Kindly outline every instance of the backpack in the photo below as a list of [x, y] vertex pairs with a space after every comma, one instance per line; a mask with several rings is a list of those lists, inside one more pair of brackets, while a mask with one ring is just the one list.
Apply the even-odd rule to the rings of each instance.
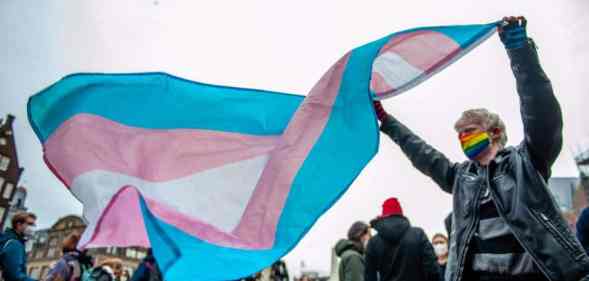
[[151, 262], [146, 261], [145, 264], [149, 271], [149, 276], [148, 280], [151, 281], [163, 281], [161, 273], [157, 265]]
[[88, 268], [86, 271], [85, 269], [82, 275], [81, 281], [114, 281], [110, 273], [105, 270], [101, 267], [97, 267], [93, 268]]
[[80, 263], [81, 270], [82, 268], [82, 273], [80, 279], [80, 281], [91, 281], [90, 276], [92, 272], [93, 268], [92, 267], [81, 264]]
[[[91, 268], [85, 264], [81, 263], [78, 256], [69, 255], [65, 255], [61, 258], [65, 261], [65, 265], [68, 269], [66, 277], [64, 275], [65, 281], [83, 281], [85, 275], [88, 275], [91, 270]], [[64, 267], [60, 267], [58, 263], [50, 270], [48, 276], [56, 275], [54, 276], [59, 276], [60, 272], [63, 272]]]

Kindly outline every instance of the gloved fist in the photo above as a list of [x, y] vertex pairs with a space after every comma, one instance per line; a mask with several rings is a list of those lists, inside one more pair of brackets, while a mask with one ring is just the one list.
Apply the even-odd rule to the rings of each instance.
[[379, 121], [384, 122], [384, 121], [387, 117], [388, 114], [384, 109], [381, 102], [379, 101], [374, 101], [373, 103], [376, 114]]
[[499, 27], [499, 34], [500, 38], [504, 45], [506, 49], [510, 50], [519, 48], [524, 47], [528, 39], [526, 29], [527, 21], [524, 16], [515, 17], [511, 17], [504, 17], [502, 22]]

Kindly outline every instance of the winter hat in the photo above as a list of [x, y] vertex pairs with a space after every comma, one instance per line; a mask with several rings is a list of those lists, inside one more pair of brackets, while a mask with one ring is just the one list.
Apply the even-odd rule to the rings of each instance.
[[348, 231], [348, 239], [354, 241], [359, 241], [361, 236], [365, 234], [368, 230], [369, 229], [369, 225], [364, 222], [360, 221], [357, 221], [352, 225]]
[[379, 218], [391, 217], [389, 216], [399, 215], [403, 216], [403, 212], [400, 204], [397, 198], [393, 197], [389, 198], [390, 199], [385, 200], [382, 206], [382, 213]]

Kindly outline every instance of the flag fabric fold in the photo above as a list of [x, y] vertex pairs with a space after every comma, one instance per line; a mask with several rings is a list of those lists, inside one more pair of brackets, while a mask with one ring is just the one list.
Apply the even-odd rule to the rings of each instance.
[[84, 206], [84, 217], [90, 222], [81, 242], [83, 247], [118, 246], [151, 246], [167, 280], [234, 280], [262, 269], [288, 253], [309, 230], [319, 217], [337, 201], [378, 150], [378, 127], [371, 101], [396, 95], [418, 84], [466, 53], [494, 32], [496, 24], [420, 28], [393, 34], [355, 49], [346, 54], [329, 69], [306, 96], [197, 83], [162, 73], [116, 74], [71, 74], [30, 98], [28, 105], [29, 120], [42, 144], [47, 165]]

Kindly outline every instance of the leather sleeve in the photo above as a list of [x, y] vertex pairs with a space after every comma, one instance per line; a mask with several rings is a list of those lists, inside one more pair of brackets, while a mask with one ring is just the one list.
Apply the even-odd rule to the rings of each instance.
[[423, 173], [431, 178], [446, 192], [451, 193], [458, 164], [449, 161], [446, 156], [425, 142], [392, 116], [388, 115], [381, 126], [381, 130], [391, 138], [402, 150], [416, 168]]
[[507, 51], [511, 61], [511, 67], [515, 77], [520, 101], [521, 114], [523, 122], [525, 138], [523, 144], [531, 159], [536, 169], [547, 179], [550, 177], [550, 170], [552, 165], [561, 151], [563, 140], [562, 132], [563, 124], [561, 109], [559, 104], [555, 97], [551, 83], [541, 67], [536, 49], [536, 45], [530, 38], [524, 47]]
[[589, 253], [589, 208], [585, 208], [582, 212], [576, 224], [577, 233], [577, 237], [580, 242], [587, 253]]

